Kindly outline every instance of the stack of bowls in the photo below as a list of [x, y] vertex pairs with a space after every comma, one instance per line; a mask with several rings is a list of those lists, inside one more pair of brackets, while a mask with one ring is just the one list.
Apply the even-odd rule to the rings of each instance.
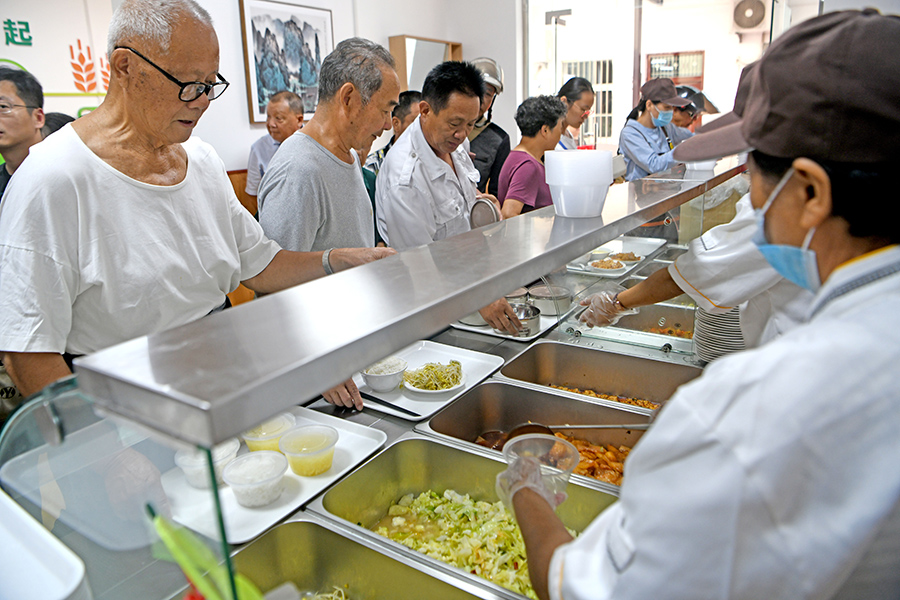
[[745, 345], [740, 326], [739, 309], [735, 308], [723, 314], [712, 314], [698, 306], [693, 339], [697, 356], [706, 362], [710, 362], [724, 355], [745, 349]]
[[546, 181], [549, 186], [556, 214], [563, 217], [597, 217], [601, 215], [606, 196], [612, 181], [612, 155], [610, 151], [594, 150], [571, 151], [561, 150], [546, 152], [544, 156]]

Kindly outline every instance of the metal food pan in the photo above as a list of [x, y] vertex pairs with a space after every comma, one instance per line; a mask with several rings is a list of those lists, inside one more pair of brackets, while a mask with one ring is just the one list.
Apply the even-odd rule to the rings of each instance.
[[[699, 376], [703, 370], [696, 367], [607, 352], [601, 350], [549, 341], [543, 341], [534, 344], [499, 370], [500, 377], [541, 386], [559, 385], [623, 396], [639, 398], [663, 404], [679, 386]], [[572, 394], [569, 396], [593, 402], [618, 407], [627, 406], [629, 410], [637, 410], [647, 414], [649, 410], [619, 403]], [[566, 392], [553, 390], [555, 394], [570, 395]]]
[[[655, 327], [675, 327], [684, 331], [693, 333], [694, 329], [695, 311], [693, 307], [672, 306], [661, 304], [640, 307], [639, 313], [622, 317], [613, 327], [649, 333], [656, 333], [649, 330]], [[676, 336], [664, 336], [668, 337], [678, 337]]]
[[655, 272], [664, 268], [667, 268], [671, 263], [671, 261], [654, 260], [650, 260], [641, 265], [636, 273], [638, 276], [646, 277]]
[[[478, 436], [484, 432], [494, 430], [507, 431], [520, 423], [535, 422], [546, 424], [624, 424], [645, 423], [650, 420], [645, 411], [623, 404], [616, 407], [601, 405], [503, 381], [488, 381], [474, 388], [429, 420], [416, 426], [418, 431], [458, 443], [474, 444]], [[607, 430], [597, 429], [574, 430], [566, 432], [563, 428], [562, 432], [593, 443], [633, 447], [644, 433], [643, 431], [618, 429]], [[574, 475], [571, 481], [618, 495], [618, 486], [585, 476]]]
[[669, 245], [665, 250], [655, 257], [656, 259], [666, 261], [673, 261], [682, 255], [689, 251], [686, 246]]
[[[421, 562], [482, 588], [493, 597], [518, 599], [522, 597], [477, 576], [426, 556], [381, 536], [370, 530], [386, 513], [391, 505], [406, 494], [417, 494], [431, 489], [439, 493], [450, 489], [478, 500], [496, 502], [495, 477], [507, 466], [495, 453], [475, 448], [469, 450], [415, 433], [407, 433], [318, 498], [308, 507], [312, 511], [370, 538], [374, 542], [404, 554], [412, 561]], [[615, 501], [615, 496], [594, 489], [570, 484], [567, 489], [568, 498], [558, 509], [559, 516], [568, 527], [580, 532], [604, 509]]]
[[401, 600], [417, 600], [423, 598], [442, 600], [470, 599], [480, 597], [455, 586], [469, 587], [474, 593], [480, 590], [423, 565], [414, 567], [403, 562], [404, 557], [387, 549], [377, 550], [364, 538], [354, 537], [351, 532], [339, 533], [328, 528], [328, 523], [310, 515], [303, 515], [299, 520], [280, 524], [240, 550], [232, 559], [236, 571], [249, 578], [262, 590], [267, 592], [288, 581], [292, 582], [303, 592], [330, 593], [335, 586], [342, 588], [352, 600], [372, 600], [386, 598]]
[[[682, 294], [658, 304], [664, 305], [672, 305], [689, 307], [693, 309], [696, 305], [692, 298], [686, 294]], [[632, 276], [622, 281], [620, 285], [627, 289], [630, 289], [647, 278], [638, 276]]]

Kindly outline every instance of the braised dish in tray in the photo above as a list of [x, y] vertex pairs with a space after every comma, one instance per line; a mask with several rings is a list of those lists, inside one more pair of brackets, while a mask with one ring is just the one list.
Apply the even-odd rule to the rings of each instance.
[[614, 395], [597, 392], [593, 390], [587, 389], [582, 390], [578, 388], [568, 387], [553, 384], [549, 384], [549, 387], [560, 390], [589, 396], [591, 397], [609, 400], [654, 410], [661, 406], [657, 403], [642, 399]]
[[617, 485], [621, 485], [624, 472], [624, 463], [631, 450], [628, 446], [615, 447], [611, 445], [595, 444], [588, 441], [568, 436], [559, 432], [554, 435], [573, 444], [579, 452], [580, 460], [574, 471], [574, 473]]

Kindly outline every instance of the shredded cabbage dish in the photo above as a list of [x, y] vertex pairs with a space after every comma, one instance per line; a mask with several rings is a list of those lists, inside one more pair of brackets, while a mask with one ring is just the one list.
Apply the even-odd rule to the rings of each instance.
[[333, 586], [333, 591], [329, 593], [318, 593], [313, 596], [304, 596], [305, 599], [312, 600], [347, 600], [347, 596], [344, 591], [344, 590], [337, 586]]
[[446, 365], [439, 363], [427, 363], [418, 369], [408, 370], [404, 373], [404, 381], [414, 387], [425, 390], [440, 390], [450, 388], [460, 383], [462, 375], [462, 367], [460, 362], [456, 360], [452, 360]]
[[429, 490], [415, 497], [411, 494], [406, 495], [390, 507], [387, 515], [373, 528], [377, 533], [429, 556], [470, 572], [510, 590], [534, 599], [538, 598], [530, 583], [524, 543], [519, 528], [501, 501], [493, 503], [472, 500], [469, 496], [448, 489], [441, 495]]

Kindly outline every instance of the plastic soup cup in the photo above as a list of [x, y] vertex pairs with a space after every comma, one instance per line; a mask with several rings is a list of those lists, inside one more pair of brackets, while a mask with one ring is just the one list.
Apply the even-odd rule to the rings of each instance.
[[308, 425], [298, 427], [283, 435], [280, 442], [280, 450], [287, 458], [291, 468], [294, 473], [301, 476], [314, 476], [328, 471], [332, 467], [335, 447], [339, 437], [338, 431], [334, 428], [326, 425]]
[[281, 453], [263, 450], [246, 454], [236, 459], [226, 466], [223, 472], [223, 478], [233, 491], [235, 498], [240, 505], [249, 508], [261, 507], [270, 504], [279, 498], [284, 490], [284, 482], [283, 478], [288, 466], [287, 460]]
[[265, 450], [278, 452], [279, 448], [279, 440], [282, 435], [294, 427], [296, 423], [296, 419], [294, 415], [290, 413], [284, 413], [242, 434], [244, 441], [251, 452]]
[[[183, 449], [177, 451], [174, 458], [176, 465], [182, 470], [189, 485], [196, 488], [205, 489], [210, 488], [209, 468], [206, 453], [198, 449]], [[226, 465], [230, 463], [236, 456], [240, 447], [240, 442], [236, 439], [230, 439], [214, 447], [211, 452], [216, 481], [220, 486], [223, 482], [222, 473]]]
[[567, 441], [551, 435], [541, 434], [526, 434], [509, 439], [504, 446], [503, 450], [504, 458], [508, 464], [520, 457], [533, 457], [539, 462], [544, 485], [552, 493], [564, 492], [570, 477], [579, 461], [579, 454], [575, 446]]

